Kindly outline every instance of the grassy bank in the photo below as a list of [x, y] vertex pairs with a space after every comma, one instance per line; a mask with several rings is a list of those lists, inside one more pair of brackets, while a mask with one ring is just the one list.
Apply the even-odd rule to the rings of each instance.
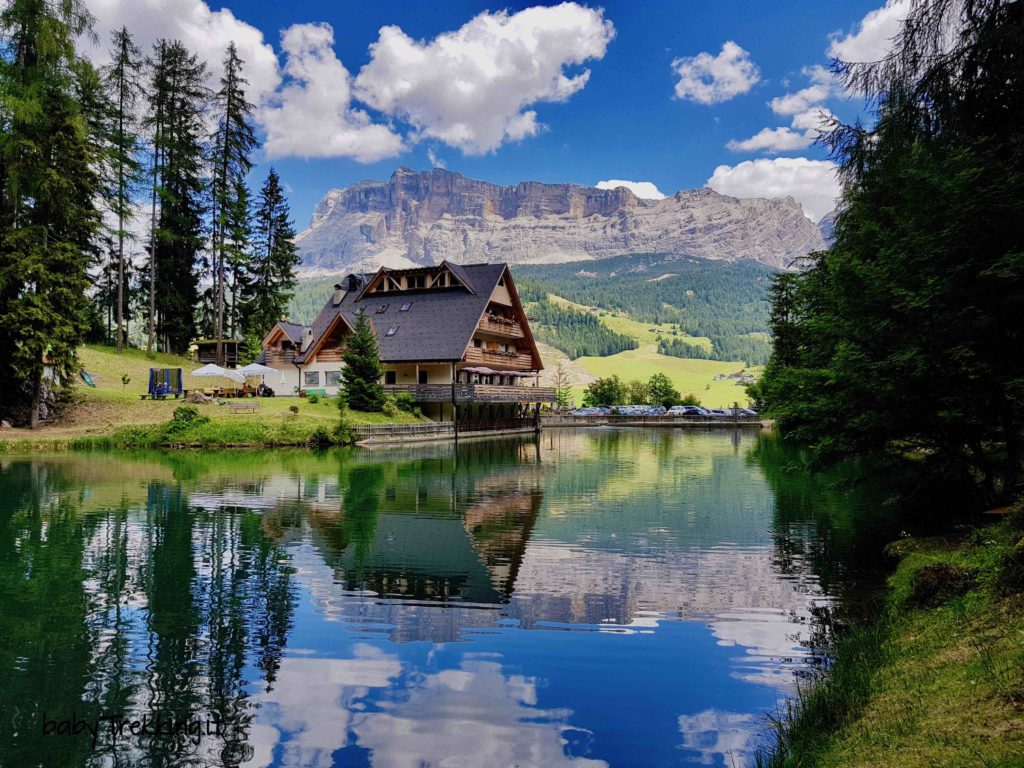
[[890, 554], [902, 559], [891, 577], [886, 607], [874, 624], [854, 630], [837, 645], [834, 667], [825, 681], [802, 692], [797, 705], [778, 720], [778, 751], [758, 761], [762, 766], [828, 766], [832, 768], [942, 766], [1024, 766], [1024, 515], [1024, 506], [1019, 505], [1009, 520], [951, 539], [903, 540], [890, 547]]
[[[145, 447], [183, 446], [188, 447], [291, 446], [322, 443], [325, 435], [332, 436], [340, 420], [336, 400], [327, 398], [314, 402], [304, 398], [288, 397], [249, 399], [240, 402], [257, 405], [257, 413], [235, 413], [227, 404], [210, 403], [193, 406], [203, 418], [186, 425], [173, 423], [175, 409], [185, 404], [180, 400], [171, 399], [160, 401], [142, 400], [139, 396], [147, 390], [149, 367], [179, 367], [184, 368], [186, 388], [210, 387], [212, 379], [193, 379], [186, 373], [198, 366], [188, 359], [160, 354], [150, 355], [140, 350], [126, 350], [118, 355], [111, 347], [87, 346], [78, 351], [83, 366], [93, 377], [96, 387], [92, 389], [79, 381], [55, 420], [35, 430], [21, 429], [0, 429], [0, 453], [76, 448]], [[348, 412], [350, 425], [416, 422], [415, 416], [401, 412], [393, 417], [378, 413]]]

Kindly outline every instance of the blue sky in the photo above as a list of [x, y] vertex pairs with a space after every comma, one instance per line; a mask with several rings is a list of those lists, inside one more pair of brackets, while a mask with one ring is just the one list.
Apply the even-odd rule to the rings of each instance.
[[[88, 0], [102, 41], [113, 27], [124, 22], [146, 48], [159, 36], [180, 37], [217, 67], [218, 52], [233, 38], [247, 60], [260, 133], [267, 141], [252, 179], [257, 185], [273, 163], [288, 186], [295, 220], [301, 230], [323, 192], [361, 180], [387, 178], [399, 164], [422, 170], [438, 164], [471, 177], [504, 184], [527, 180], [589, 184], [611, 179], [650, 182], [663, 193], [703, 186], [714, 176], [718, 191], [743, 196], [794, 194], [816, 218], [828, 208], [821, 199], [835, 193], [827, 168], [821, 148], [806, 145], [822, 107], [846, 121], [862, 106], [822, 73], [830, 52], [867, 57], [884, 50], [903, 0], [852, 2], [670, 2], [666, 0], [568, 4], [541, 12], [540, 3], [416, 2], [409, 0], [205, 3], [201, 0]], [[103, 50], [89, 54], [102, 62]]]

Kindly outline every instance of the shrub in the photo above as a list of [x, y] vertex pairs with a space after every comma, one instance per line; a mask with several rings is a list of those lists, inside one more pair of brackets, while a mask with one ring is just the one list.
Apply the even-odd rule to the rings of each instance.
[[307, 401], [312, 404], [315, 404], [319, 402], [320, 398], [316, 393], [309, 393], [307, 396]]
[[384, 400], [383, 404], [380, 410], [384, 415], [390, 418], [393, 418], [398, 415], [399, 409], [393, 397], [387, 396]]
[[196, 427], [210, 422], [210, 418], [206, 415], [202, 414], [193, 406], [180, 406], [174, 409], [172, 419], [167, 423], [166, 430], [169, 433], [177, 433], [193, 427]]
[[332, 436], [325, 427], [319, 426], [313, 430], [308, 439], [308, 442], [311, 446], [319, 448], [324, 448], [333, 444], [334, 440]]
[[415, 398], [410, 392], [401, 392], [394, 396], [394, 403], [398, 410], [409, 413], [413, 413], [415, 408]]
[[291, 405], [288, 409], [292, 415], [293, 416], [297, 416], [299, 412], [299, 407], [296, 405]]
[[977, 587], [978, 574], [977, 569], [944, 563], [937, 563], [922, 568], [912, 575], [910, 585], [910, 592], [907, 598], [907, 604], [912, 607], [919, 608], [937, 607], [952, 598], [960, 596]]

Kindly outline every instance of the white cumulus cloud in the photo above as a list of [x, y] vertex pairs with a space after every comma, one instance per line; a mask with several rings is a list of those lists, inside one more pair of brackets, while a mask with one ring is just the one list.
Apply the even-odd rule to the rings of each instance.
[[679, 99], [690, 100], [700, 104], [709, 105], [726, 101], [749, 91], [761, 79], [758, 68], [751, 59], [748, 52], [732, 41], [726, 41], [717, 57], [706, 51], [692, 57], [677, 58], [672, 63], [672, 70], [680, 78], [675, 87], [675, 94]]
[[543, 102], [564, 102], [587, 85], [589, 69], [569, 74], [565, 68], [602, 58], [615, 34], [614, 25], [603, 17], [603, 12], [570, 1], [553, 7], [532, 7], [511, 15], [506, 11], [481, 13], [457, 30], [444, 33], [429, 41], [412, 40], [399, 26], [384, 26], [370, 49], [371, 58], [355, 79], [355, 97], [385, 114], [410, 123], [413, 129], [412, 140], [432, 138], [470, 154], [483, 154], [496, 149], [505, 141], [517, 141], [536, 134], [544, 129], [531, 105]]
[[595, 186], [599, 189], [614, 189], [620, 187], [628, 188], [637, 198], [657, 200], [664, 198], [665, 194], [660, 191], [653, 182], [645, 181], [633, 181], [612, 179], [599, 181]]
[[834, 209], [840, 193], [835, 164], [830, 162], [800, 158], [757, 159], [742, 162], [734, 166], [719, 165], [708, 180], [707, 185], [721, 194], [743, 198], [759, 197], [774, 198], [791, 196], [801, 204], [808, 218], [815, 222]]
[[792, 115], [801, 112], [834, 96], [842, 95], [843, 91], [841, 83], [831, 71], [819, 65], [803, 68], [802, 73], [811, 81], [811, 85], [799, 90], [771, 99], [770, 106], [773, 112], [779, 115]]
[[884, 6], [866, 14], [850, 33], [835, 32], [830, 37], [829, 56], [847, 62], [871, 62], [883, 59], [891, 51], [893, 38], [899, 33], [900, 24], [911, 9], [911, 0], [888, 0]]
[[203, 0], [87, 0], [87, 6], [96, 19], [94, 30], [99, 38], [95, 43], [82, 41], [80, 50], [98, 65], [108, 63], [111, 33], [125, 25], [131, 33], [136, 43], [145, 55], [149, 53], [157, 39], [179, 40], [208, 64], [211, 75], [211, 87], [215, 87], [222, 71], [222, 60], [229, 42], [234, 41], [241, 57], [245, 61], [244, 73], [249, 83], [247, 94], [249, 100], [258, 103], [269, 97], [281, 81], [277, 56], [259, 29], [239, 19], [227, 7], [214, 12]]
[[402, 138], [386, 126], [373, 123], [366, 112], [353, 107], [351, 103], [351, 76], [333, 50], [333, 28], [328, 24], [295, 24], [283, 32], [281, 46], [286, 57], [285, 72], [287, 81], [258, 116], [266, 131], [265, 152], [270, 159], [283, 156], [314, 157], [348, 157], [360, 162], [371, 162], [399, 154], [403, 148]]
[[824, 107], [812, 107], [793, 116], [790, 127], [765, 128], [746, 140], [732, 140], [727, 143], [727, 148], [736, 152], [763, 152], [767, 154], [776, 154], [784, 152], [805, 149], [811, 145], [828, 125], [833, 116], [830, 110]]

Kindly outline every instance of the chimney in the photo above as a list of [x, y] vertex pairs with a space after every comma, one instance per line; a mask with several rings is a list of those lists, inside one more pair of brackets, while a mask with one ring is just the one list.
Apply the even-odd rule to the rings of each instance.
[[335, 284], [334, 289], [332, 301], [332, 306], [338, 306], [343, 299], [346, 293], [341, 284]]
[[301, 351], [304, 352], [309, 346], [312, 340], [313, 332], [311, 327], [304, 328], [303, 336], [301, 344]]

